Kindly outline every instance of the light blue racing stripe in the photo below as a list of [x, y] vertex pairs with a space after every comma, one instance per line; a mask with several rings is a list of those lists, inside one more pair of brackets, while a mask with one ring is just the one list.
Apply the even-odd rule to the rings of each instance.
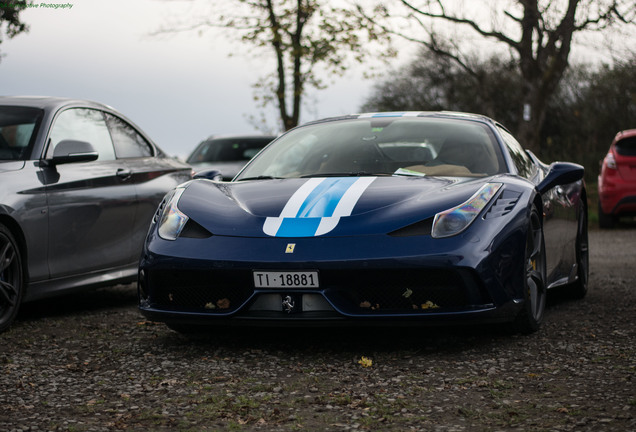
[[321, 217], [314, 217], [308, 218], [285, 218], [282, 222], [276, 234], [277, 237], [307, 237], [314, 236], [321, 222]]
[[386, 117], [399, 117], [404, 116], [405, 112], [388, 112], [384, 113], [376, 113], [372, 115], [373, 118]]
[[312, 178], [303, 184], [289, 199], [278, 217], [267, 217], [263, 226], [264, 233], [271, 236], [282, 237], [311, 237], [326, 234], [337, 226], [341, 218], [350, 216], [357, 202], [366, 189], [375, 179], [374, 177], [347, 177], [345, 178]]
[[327, 178], [310, 193], [301, 206], [296, 216], [298, 218], [303, 218], [314, 217], [319, 218], [332, 216], [335, 209], [345, 193], [358, 178], [352, 177], [350, 178]]
[[374, 113], [370, 113], [361, 114], [357, 117], [361, 119], [366, 118], [401, 117], [414, 117], [418, 116], [421, 112], [411, 111], [406, 111], [402, 112], [390, 112]]

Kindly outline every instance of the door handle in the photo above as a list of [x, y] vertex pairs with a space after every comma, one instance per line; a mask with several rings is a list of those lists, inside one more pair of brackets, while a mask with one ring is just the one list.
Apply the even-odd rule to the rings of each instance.
[[116, 176], [123, 180], [127, 180], [132, 176], [132, 172], [130, 169], [122, 168], [118, 168], [116, 174]]

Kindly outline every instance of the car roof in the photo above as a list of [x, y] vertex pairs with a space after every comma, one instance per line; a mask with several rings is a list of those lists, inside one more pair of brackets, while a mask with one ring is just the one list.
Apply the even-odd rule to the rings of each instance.
[[66, 107], [77, 108], [90, 108], [97, 109], [108, 112], [124, 120], [135, 128], [135, 130], [139, 133], [153, 146], [154, 150], [157, 154], [163, 154], [163, 152], [151, 138], [138, 126], [129, 118], [114, 108], [108, 105], [90, 100], [76, 98], [24, 95], [26, 96], [0, 96], [0, 106], [8, 106], [29, 107], [41, 109], [45, 112], [45, 118], [53, 116], [60, 110]]
[[618, 142], [620, 140], [627, 138], [636, 136], [636, 129], [627, 129], [629, 130], [624, 130], [617, 133], [614, 139], [614, 142]]
[[260, 139], [265, 138], [272, 139], [276, 138], [276, 135], [268, 134], [261, 134], [256, 133], [252, 134], [224, 134], [212, 135], [206, 138], [204, 141], [216, 140], [221, 139]]
[[60, 97], [38, 96], [0, 96], [0, 105], [7, 106], [16, 106], [33, 107], [48, 110], [55, 110], [62, 107], [70, 105], [78, 105], [110, 110], [115, 110], [111, 107], [94, 101], [80, 99]]
[[417, 117], [440, 118], [465, 119], [495, 124], [495, 121], [488, 117], [483, 115], [470, 113], [450, 111], [400, 111], [398, 112], [373, 112], [354, 114], [336, 117], [330, 117], [306, 123], [304, 125], [316, 124], [325, 122], [357, 119], [370, 118], [378, 118]]

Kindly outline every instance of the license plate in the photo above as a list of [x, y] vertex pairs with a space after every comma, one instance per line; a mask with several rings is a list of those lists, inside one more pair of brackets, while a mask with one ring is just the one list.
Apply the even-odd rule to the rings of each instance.
[[253, 271], [254, 282], [255, 288], [315, 288], [319, 287], [318, 272], [314, 271], [275, 272], [271, 271]]

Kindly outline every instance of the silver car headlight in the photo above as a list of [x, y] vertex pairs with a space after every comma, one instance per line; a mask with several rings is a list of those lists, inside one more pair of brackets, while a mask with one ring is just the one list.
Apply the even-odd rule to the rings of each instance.
[[440, 238], [449, 237], [460, 233], [466, 229], [475, 219], [502, 186], [500, 183], [488, 183], [481, 188], [470, 198], [466, 202], [455, 207], [436, 214], [433, 223], [431, 234], [433, 238]]
[[185, 189], [185, 188], [180, 187], [173, 190], [166, 198], [166, 204], [163, 210], [159, 223], [158, 232], [160, 237], [166, 240], [176, 240], [179, 236], [189, 218], [178, 209], [178, 202]]

